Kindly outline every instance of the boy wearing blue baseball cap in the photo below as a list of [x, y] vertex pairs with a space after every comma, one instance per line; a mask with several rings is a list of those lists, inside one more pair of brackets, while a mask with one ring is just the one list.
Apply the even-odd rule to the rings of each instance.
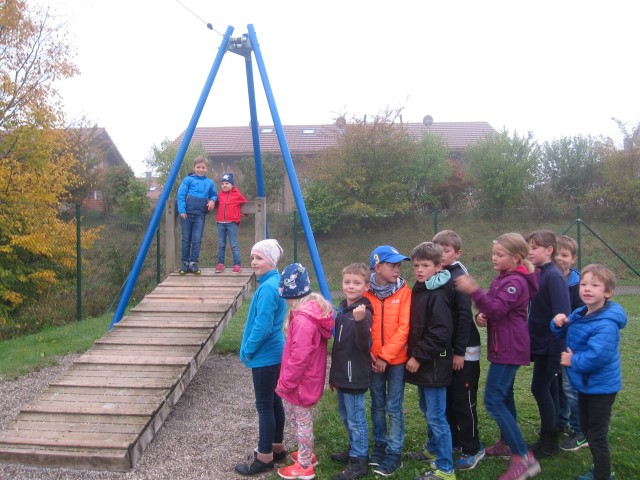
[[[411, 290], [400, 275], [401, 262], [411, 260], [392, 246], [384, 245], [374, 249], [370, 256], [370, 268], [373, 272], [370, 278], [370, 288], [365, 294], [372, 304], [374, 313], [371, 332], [372, 342], [371, 351], [372, 371], [370, 377], [371, 414], [374, 449], [369, 462], [374, 468], [374, 473], [384, 476], [390, 475], [402, 465], [401, 458], [404, 441], [404, 416], [403, 412], [405, 364], [408, 360], [406, 346], [408, 340], [411, 297]], [[389, 429], [387, 429], [387, 414], [389, 418]]]

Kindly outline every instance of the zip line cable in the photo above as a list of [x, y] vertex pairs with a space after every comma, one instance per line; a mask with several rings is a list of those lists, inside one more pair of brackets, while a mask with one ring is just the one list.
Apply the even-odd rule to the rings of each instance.
[[214, 28], [211, 23], [208, 23], [194, 12], [190, 9], [184, 4], [180, 1], [178, 0], [174, 0], [178, 3], [184, 8], [201, 21], [207, 26], [207, 28], [213, 31], [218, 34], [218, 35], [223, 36], [221, 33], [214, 29]]

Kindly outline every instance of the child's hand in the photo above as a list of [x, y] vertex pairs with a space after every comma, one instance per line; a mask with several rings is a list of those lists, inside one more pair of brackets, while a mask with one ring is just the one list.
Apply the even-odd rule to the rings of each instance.
[[567, 351], [561, 353], [560, 365], [567, 367], [571, 367], [572, 365], [572, 359], [573, 353], [571, 349], [572, 348], [567, 347]]
[[453, 355], [453, 370], [456, 371], [462, 370], [464, 366], [464, 356], [457, 355]]
[[365, 318], [366, 314], [366, 307], [364, 304], [360, 304], [362, 305], [359, 305], [353, 309], [353, 316], [355, 321], [361, 321]]
[[470, 275], [462, 275], [455, 280], [455, 288], [459, 291], [465, 294], [470, 295], [480, 288], [477, 283]]
[[413, 357], [411, 357], [408, 361], [405, 368], [408, 372], [413, 373], [417, 372], [420, 366], [420, 363]]
[[208, 211], [210, 211], [214, 210], [215, 206], [215, 202], [213, 200], [209, 200], [207, 204]]
[[384, 373], [386, 369], [387, 363], [387, 362], [380, 358], [375, 358], [372, 353], [370, 355], [372, 360], [372, 364], [371, 367], [373, 372], [376, 373]]
[[184, 219], [187, 219], [187, 214], [185, 213], [181, 214], [180, 213], [180, 217]]
[[568, 323], [568, 319], [566, 315], [563, 313], [558, 313], [553, 319], [554, 325], [558, 328], [560, 328], [567, 323]]
[[476, 318], [476, 322], [477, 326], [482, 327], [486, 327], [487, 325], [487, 319], [486, 315], [482, 313], [478, 313], [475, 318]]

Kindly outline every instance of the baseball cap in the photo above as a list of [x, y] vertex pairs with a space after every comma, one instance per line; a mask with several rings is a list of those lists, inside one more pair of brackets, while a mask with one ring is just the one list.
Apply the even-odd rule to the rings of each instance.
[[398, 263], [402, 261], [410, 261], [410, 258], [406, 256], [401, 254], [397, 249], [391, 246], [386, 245], [376, 247], [371, 253], [370, 258], [370, 269], [374, 270], [376, 264], [384, 262], [391, 263]]

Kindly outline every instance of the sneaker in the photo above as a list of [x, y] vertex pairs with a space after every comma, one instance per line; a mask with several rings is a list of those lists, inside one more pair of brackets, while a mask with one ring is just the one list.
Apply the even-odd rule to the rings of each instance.
[[182, 275], [186, 275], [184, 274], [188, 273], [189, 267], [189, 263], [187, 262], [183, 262], [179, 270], [179, 274]]
[[354, 480], [368, 475], [367, 459], [365, 458], [350, 457], [346, 468], [334, 476], [334, 480]]
[[297, 461], [295, 463], [289, 466], [280, 468], [277, 471], [279, 476], [285, 479], [294, 480], [298, 479], [303, 480], [310, 480], [315, 478], [315, 474], [314, 467], [310, 465], [304, 469]]
[[[273, 451], [273, 462], [276, 463], [281, 463], [285, 462], [287, 457], [287, 453], [286, 449], [281, 450], [283, 451], [277, 452]], [[257, 451], [256, 449], [256, 453], [257, 455]]]
[[560, 448], [565, 451], [576, 451], [584, 447], [588, 447], [589, 444], [586, 438], [582, 433], [574, 433], [567, 438], [561, 443]]
[[478, 464], [485, 456], [485, 449], [481, 446], [479, 451], [474, 455], [470, 455], [462, 453], [458, 460], [456, 462], [455, 467], [461, 470], [470, 470], [475, 468]]
[[234, 467], [236, 472], [242, 475], [253, 475], [266, 472], [274, 468], [274, 464], [273, 461], [267, 463], [263, 462], [256, 458], [255, 453], [247, 457], [247, 462], [238, 464]]
[[[594, 467], [592, 464], [590, 471], [583, 475], [577, 477], [577, 480], [593, 480], [594, 478]], [[610, 475], [610, 480], [615, 480], [615, 477], [613, 471]]]
[[[318, 464], [317, 458], [315, 454], [316, 453], [312, 453], [311, 465], [315, 468]], [[292, 452], [291, 456], [295, 463], [296, 462], [298, 461], [298, 452], [297, 450], [293, 452]], [[274, 455], [275, 457], [275, 452]]]
[[408, 459], [423, 462], [435, 462], [436, 456], [430, 452], [425, 448], [419, 451], [410, 451], [405, 453], [405, 458]]
[[402, 467], [401, 454], [387, 454], [382, 462], [374, 469], [374, 473], [381, 476], [390, 476], [398, 469]]
[[498, 457], [511, 458], [511, 452], [509, 446], [505, 443], [503, 439], [499, 439], [497, 443], [492, 446], [485, 449], [486, 456], [491, 457]]
[[347, 464], [349, 460], [349, 453], [348, 449], [343, 451], [337, 452], [332, 453], [331, 458], [334, 461], [339, 462], [337, 463]]
[[498, 480], [525, 480], [537, 476], [541, 471], [540, 465], [530, 450], [525, 458], [518, 455], [512, 455], [511, 458], [509, 468]]
[[242, 269], [241, 265], [234, 265], [233, 269], [233, 273], [240, 273]]
[[197, 263], [193, 262], [190, 262], [189, 267], [189, 272], [197, 275], [201, 274], [201, 271], [198, 266]]
[[224, 264], [220, 263], [216, 265], [215, 272], [216, 273], [221, 273], [224, 269], [225, 268]]
[[380, 463], [384, 460], [385, 456], [386, 449], [386, 445], [380, 444], [376, 444], [378, 445], [374, 445], [374, 449], [373, 453], [370, 458], [368, 464], [370, 466], [376, 467], [380, 465]]
[[414, 480], [456, 480], [456, 475], [454, 470], [448, 473], [437, 469], [434, 471], [426, 472], [423, 474], [414, 478]]

